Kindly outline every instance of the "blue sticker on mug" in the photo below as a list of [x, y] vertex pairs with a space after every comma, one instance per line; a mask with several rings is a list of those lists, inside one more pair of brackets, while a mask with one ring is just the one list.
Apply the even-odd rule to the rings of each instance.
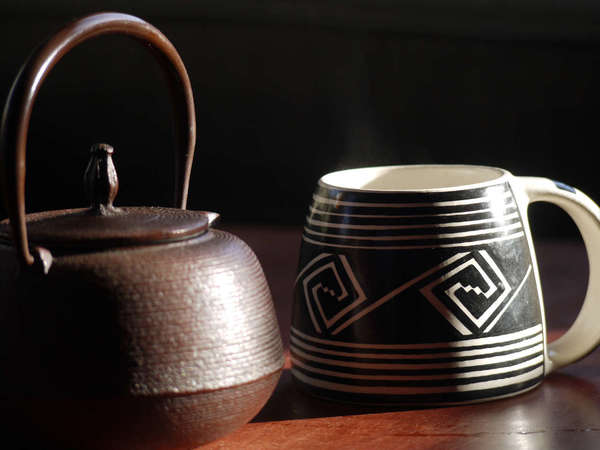
[[554, 184], [560, 189], [570, 192], [574, 194], [576, 193], [576, 190], [572, 187], [564, 183], [557, 181], [553, 180]]

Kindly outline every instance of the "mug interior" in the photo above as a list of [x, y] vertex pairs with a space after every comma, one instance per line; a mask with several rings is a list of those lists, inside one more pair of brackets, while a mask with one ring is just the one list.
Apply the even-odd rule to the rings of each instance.
[[329, 173], [321, 178], [320, 184], [339, 189], [369, 191], [443, 190], [467, 187], [471, 188], [497, 181], [508, 173], [504, 170], [496, 168], [483, 166], [453, 165], [415, 165], [411, 166], [389, 166], [358, 168]]

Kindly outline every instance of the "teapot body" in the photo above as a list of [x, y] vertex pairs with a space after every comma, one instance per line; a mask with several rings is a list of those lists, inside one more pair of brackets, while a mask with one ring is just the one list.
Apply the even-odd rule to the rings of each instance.
[[209, 441], [248, 421], [264, 404], [274, 388], [283, 364], [281, 340], [268, 285], [255, 255], [241, 240], [226, 232], [211, 229], [201, 236], [179, 242], [87, 252], [53, 252], [52, 266], [47, 274], [18, 266], [12, 246], [0, 244], [0, 291], [6, 293], [1, 319], [4, 331], [0, 353], [7, 362], [4, 396], [15, 399], [25, 416], [70, 442], [86, 448], [85, 436], [95, 436], [94, 448], [116, 448], [115, 441], [123, 448], [164, 448], [177, 448]]
[[[8, 418], [20, 429], [19, 440], [40, 433], [41, 443], [30, 448], [47, 448], [50, 442], [59, 442], [60, 448], [161, 449], [192, 448], [226, 434], [251, 419], [264, 404], [275, 387], [284, 361], [277, 321], [266, 279], [254, 254], [243, 242], [227, 233], [211, 229], [217, 214], [185, 210], [196, 140], [196, 121], [192, 86], [181, 57], [167, 38], [151, 24], [131, 15], [108, 12], [88, 15], [67, 25], [35, 49], [19, 71], [7, 97], [0, 125], [0, 185], [9, 219], [0, 223], [0, 408], [9, 406]], [[35, 99], [47, 74], [69, 50], [88, 39], [107, 34], [124, 35], [139, 42], [154, 55], [168, 81], [174, 115], [175, 208], [115, 206], [114, 202], [119, 183], [112, 157], [114, 149], [106, 142], [93, 145], [83, 180], [89, 203], [88, 209], [52, 211], [26, 215], [25, 182], [27, 137]]]

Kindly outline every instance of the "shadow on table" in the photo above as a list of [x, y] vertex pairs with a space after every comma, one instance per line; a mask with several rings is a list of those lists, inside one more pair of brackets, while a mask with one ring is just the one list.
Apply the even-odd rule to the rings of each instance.
[[[472, 405], [438, 408], [409, 408], [398, 406], [367, 406], [323, 400], [310, 395], [293, 383], [290, 369], [284, 370], [274, 393], [263, 409], [252, 422], [274, 422], [287, 420], [321, 418], [382, 413], [403, 412], [398, 416], [391, 415], [392, 419], [413, 432], [417, 429], [430, 434], [442, 433], [441, 424], [452, 424], [452, 432], [477, 437], [500, 440], [509, 437], [527, 440], [536, 445], [530, 448], [550, 448], [542, 445], [544, 440], [561, 439], [596, 439], [600, 434], [600, 375], [597, 371], [597, 356], [591, 360], [578, 363], [562, 372], [551, 374], [538, 388], [516, 397]], [[4, 415], [0, 428], [4, 442], [9, 444], [2, 448], [25, 450], [68, 450], [63, 447], [51, 446], [49, 442], [32, 439], [36, 431], [25, 428], [14, 422], [14, 417]]]
[[371, 406], [321, 399], [309, 393], [300, 387], [294, 382], [290, 369], [284, 369], [276, 389], [270, 399], [252, 422], [262, 422], [297, 419], [328, 417], [362, 414], [367, 414], [418, 409], [414, 407], [404, 408], [397, 406]]
[[[585, 421], [600, 425], [600, 390], [594, 376], [584, 370], [582, 376], [558, 372], [547, 377], [540, 386], [526, 393], [510, 398], [471, 405], [442, 407], [448, 411], [461, 407], [461, 414], [477, 415], [484, 411], [496, 411], [492, 414], [510, 415], [518, 406], [519, 414], [544, 416], [552, 423], [560, 423], [567, 410], [572, 418], [578, 418], [578, 422]], [[295, 383], [289, 369], [285, 369], [271, 398], [252, 422], [262, 422], [342, 416], [405, 411], [425, 411], [435, 409], [430, 407], [406, 406], [370, 406], [320, 399], [308, 393]]]

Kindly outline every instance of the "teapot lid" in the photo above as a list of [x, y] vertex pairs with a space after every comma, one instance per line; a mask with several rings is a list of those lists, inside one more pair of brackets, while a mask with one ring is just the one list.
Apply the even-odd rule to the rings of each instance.
[[[71, 249], [100, 249], [119, 246], [144, 245], [178, 241], [198, 236], [204, 233], [217, 216], [215, 213], [160, 207], [114, 207], [113, 202], [118, 190], [118, 179], [112, 158], [113, 148], [107, 144], [97, 144], [92, 147], [92, 154], [84, 175], [84, 184], [91, 206], [86, 208], [42, 212], [27, 215], [26, 220], [29, 240], [34, 244], [50, 248]], [[0, 222], [0, 240], [9, 240], [11, 235], [8, 220]]]

